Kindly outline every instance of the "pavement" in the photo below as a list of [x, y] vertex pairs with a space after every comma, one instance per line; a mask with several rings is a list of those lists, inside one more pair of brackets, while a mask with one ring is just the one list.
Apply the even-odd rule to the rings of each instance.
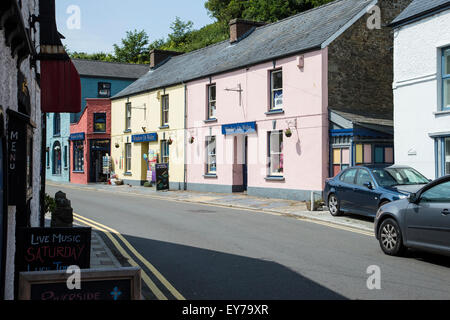
[[368, 232], [373, 232], [373, 219], [355, 215], [345, 215], [338, 217], [334, 217], [325, 209], [318, 211], [308, 211], [305, 202], [288, 200], [258, 197], [251, 196], [241, 193], [228, 194], [208, 192], [184, 191], [158, 191], [153, 187], [147, 187], [124, 185], [120, 186], [104, 184], [93, 184], [83, 185], [64, 182], [59, 182], [47, 181], [47, 185], [55, 187], [70, 187], [96, 191], [124, 193], [150, 197], [164, 200], [219, 206], [258, 211], [280, 215], [298, 217], [305, 219], [313, 220], [359, 229]]

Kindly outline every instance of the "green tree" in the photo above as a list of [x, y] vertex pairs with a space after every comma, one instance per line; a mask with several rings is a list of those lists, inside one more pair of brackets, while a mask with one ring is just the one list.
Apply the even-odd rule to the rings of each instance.
[[168, 36], [169, 40], [169, 45], [172, 49], [176, 50], [186, 45], [186, 43], [188, 39], [188, 35], [192, 32], [193, 22], [191, 21], [184, 22], [178, 17], [176, 17], [174, 22], [171, 24], [172, 34], [171, 32]]
[[120, 46], [116, 44], [113, 45], [115, 54], [115, 59], [119, 62], [140, 64], [144, 64], [149, 62], [149, 38], [146, 32], [143, 30], [139, 31], [136, 30], [132, 31], [127, 31], [126, 38], [122, 39], [122, 45]]
[[92, 60], [105, 61], [112, 62], [116, 61], [115, 57], [112, 54], [101, 52], [90, 54], [83, 52], [72, 52], [68, 55], [73, 59], [81, 59]]

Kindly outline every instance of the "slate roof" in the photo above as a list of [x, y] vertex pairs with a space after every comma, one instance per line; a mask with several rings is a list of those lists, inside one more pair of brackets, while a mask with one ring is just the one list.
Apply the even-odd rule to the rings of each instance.
[[128, 79], [138, 79], [149, 71], [150, 67], [146, 65], [124, 63], [108, 62], [91, 60], [77, 59], [71, 59], [76, 68], [80, 76], [95, 77], [111, 78]]
[[440, 10], [446, 9], [450, 9], [450, 0], [414, 0], [403, 12], [392, 21], [391, 26], [396, 26], [427, 15], [431, 13], [434, 13]]
[[277, 22], [259, 27], [246, 37], [231, 45], [228, 40], [188, 53], [170, 58], [166, 63], [150, 71], [125, 89], [113, 97], [113, 99], [127, 96], [193, 80], [275, 59], [318, 48], [336, 33], [355, 16], [366, 8], [374, 0], [338, 0], [328, 4], [312, 9]]
[[390, 127], [393, 127], [393, 120], [391, 119], [387, 119], [384, 115], [376, 114], [367, 114], [365, 113], [364, 115], [351, 112], [345, 112], [338, 110], [334, 109], [330, 106], [330, 111], [335, 113], [352, 122], [352, 123], [359, 124], [374, 125], [378, 125]]

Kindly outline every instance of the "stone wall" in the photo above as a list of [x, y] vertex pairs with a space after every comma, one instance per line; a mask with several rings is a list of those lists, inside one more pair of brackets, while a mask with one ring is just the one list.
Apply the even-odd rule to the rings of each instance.
[[392, 29], [386, 26], [410, 4], [412, 0], [380, 0], [377, 5], [381, 10], [381, 29], [368, 29], [367, 22], [373, 13], [366, 14], [335, 40], [330, 45], [328, 49], [329, 63], [328, 79], [329, 93], [329, 108], [349, 112], [388, 119], [393, 119], [393, 95], [392, 91], [393, 75], [393, 38]]

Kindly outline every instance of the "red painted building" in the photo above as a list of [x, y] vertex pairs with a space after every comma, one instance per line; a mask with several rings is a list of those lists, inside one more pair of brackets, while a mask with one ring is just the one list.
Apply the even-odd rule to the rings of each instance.
[[111, 154], [111, 147], [110, 143], [111, 139], [111, 101], [108, 99], [86, 99], [87, 104], [85, 109], [78, 122], [70, 125], [70, 182], [80, 184], [107, 182], [107, 177], [103, 172], [103, 157]]

